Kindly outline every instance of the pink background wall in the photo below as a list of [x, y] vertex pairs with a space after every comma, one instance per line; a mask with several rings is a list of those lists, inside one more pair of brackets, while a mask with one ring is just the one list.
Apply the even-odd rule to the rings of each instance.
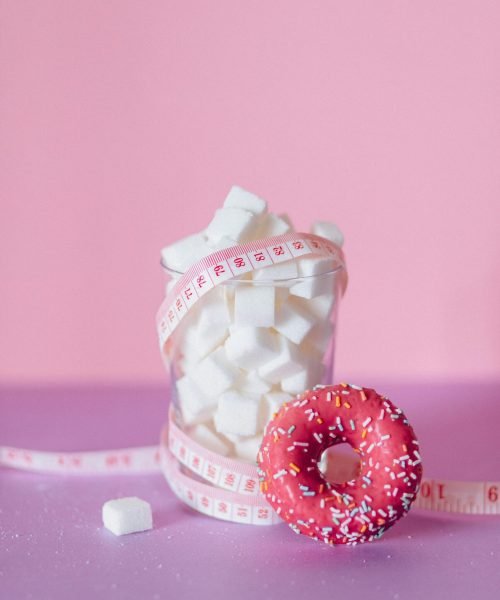
[[496, 376], [500, 363], [500, 7], [495, 1], [272, 2], [36, 1], [0, 1], [2, 36], [0, 42], [0, 164], [2, 168], [0, 230], [0, 378], [4, 380], [164, 380], [153, 321], [163, 288], [158, 261], [161, 246], [206, 224], [234, 181], [266, 197], [276, 211], [287, 211], [302, 228], [316, 218], [334, 219], [344, 228], [351, 281], [341, 312], [337, 376], [346, 377], [418, 378], [475, 378]]

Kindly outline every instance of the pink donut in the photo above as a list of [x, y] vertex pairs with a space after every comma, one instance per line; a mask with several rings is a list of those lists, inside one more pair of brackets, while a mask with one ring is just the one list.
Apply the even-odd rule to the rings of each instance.
[[[346, 544], [353, 545], [378, 538], [400, 518], [407, 513], [418, 491], [422, 475], [422, 468], [417, 439], [413, 430], [402, 411], [372, 389], [342, 383], [338, 385], [319, 386], [284, 404], [268, 424], [258, 456], [258, 461], [261, 490], [275, 511], [296, 532], [330, 544]], [[329, 483], [318, 469], [318, 462], [326, 448], [346, 441], [360, 456], [360, 470], [357, 478], [341, 484]]]

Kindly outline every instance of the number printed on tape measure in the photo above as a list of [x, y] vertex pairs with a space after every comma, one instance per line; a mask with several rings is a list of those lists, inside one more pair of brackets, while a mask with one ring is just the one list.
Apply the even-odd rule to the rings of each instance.
[[341, 249], [330, 241], [312, 234], [296, 233], [290, 233], [256, 241], [218, 251], [202, 259], [190, 268], [179, 280], [160, 307], [157, 317], [157, 327], [161, 349], [168, 338], [175, 330], [177, 326], [198, 300], [217, 285], [251, 271], [310, 254], [315, 254], [334, 257], [337, 267], [345, 267], [344, 257]]
[[496, 515], [500, 513], [499, 482], [466, 482], [423, 479], [419, 493], [415, 502], [415, 507], [436, 511], [447, 512], [454, 512], [476, 514], [489, 514]]

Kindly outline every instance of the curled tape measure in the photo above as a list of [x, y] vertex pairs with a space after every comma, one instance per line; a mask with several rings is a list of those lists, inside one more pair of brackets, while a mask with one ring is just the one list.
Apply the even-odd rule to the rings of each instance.
[[[270, 525], [280, 522], [280, 518], [260, 493], [258, 475], [256, 466], [229, 459], [205, 449], [178, 428], [171, 413], [162, 433], [160, 446], [154, 446], [104, 451], [58, 453], [29, 450], [0, 446], [0, 465], [19, 469], [66, 474], [152, 473], [162, 471], [174, 493], [183, 501], [199, 512], [224, 520], [259, 525]], [[306, 255], [328, 256], [332, 258], [334, 269], [339, 269], [343, 291], [347, 282], [344, 257], [340, 248], [331, 242], [318, 236], [302, 233], [290, 233], [256, 241], [218, 251], [200, 260], [183, 275], [161, 305], [157, 315], [158, 334], [161, 348], [195, 303], [215, 286], [249, 272]], [[493, 515], [500, 515], [500, 482], [464, 482], [427, 479], [423, 478], [414, 507], [433, 511]], [[343, 465], [346, 476], [352, 469], [352, 458]]]
[[[248, 524], [269, 525], [280, 522], [279, 516], [271, 508], [260, 494], [257, 470], [255, 466], [227, 458], [205, 449], [180, 430], [171, 417], [162, 432], [160, 447], [156, 446], [105, 451], [61, 453], [44, 452], [5, 447], [0, 447], [0, 465], [21, 469], [64, 474], [136, 474], [162, 471], [174, 493], [183, 501], [199, 512], [221, 519]], [[433, 511], [489, 515], [500, 515], [500, 482], [461, 482], [423, 478], [418, 495], [412, 507]], [[353, 465], [349, 460], [345, 465], [346, 473]]]
[[195, 303], [209, 291], [221, 283], [249, 272], [307, 255], [327, 256], [332, 258], [335, 269], [340, 269], [342, 288], [346, 289], [347, 279], [344, 257], [341, 248], [328, 240], [312, 234], [299, 233], [286, 234], [252, 242], [218, 251], [202, 259], [196, 263], [182, 276], [161, 305], [157, 315], [157, 324], [160, 346], [161, 348]]

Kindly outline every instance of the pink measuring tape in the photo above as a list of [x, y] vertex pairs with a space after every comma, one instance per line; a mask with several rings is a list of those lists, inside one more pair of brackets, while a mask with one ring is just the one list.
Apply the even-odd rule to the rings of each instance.
[[196, 263], [182, 276], [161, 305], [157, 315], [157, 326], [161, 348], [195, 303], [213, 288], [230, 279], [236, 278], [246, 273], [284, 262], [296, 258], [308, 255], [326, 256], [332, 258], [334, 269], [341, 269], [341, 282], [343, 291], [347, 284], [344, 255], [339, 247], [328, 240], [312, 234], [300, 233], [290, 233], [263, 240], [259, 240], [215, 252]]
[[[197, 511], [224, 520], [257, 525], [270, 525], [282, 521], [259, 492], [259, 480], [256, 466], [229, 459], [205, 449], [178, 428], [171, 413], [162, 432], [160, 446], [103, 451], [63, 453], [45, 452], [0, 446], [0, 465], [14, 468], [63, 474], [95, 474], [163, 472], [173, 491], [180, 499]], [[341, 271], [343, 289], [347, 281], [344, 258], [340, 248], [327, 240], [311, 234], [290, 233], [218, 251], [204, 258], [190, 268], [179, 280], [160, 307], [157, 317], [158, 334], [161, 349], [194, 304], [210, 290], [223, 282], [251, 271], [306, 255], [320, 255], [332, 257], [335, 268]], [[500, 515], [500, 482], [465, 482], [427, 479], [423, 478], [414, 507], [433, 511], [493, 515]], [[353, 468], [353, 460], [345, 460], [337, 471], [348, 477]]]
[[[155, 446], [104, 451], [66, 453], [44, 452], [6, 447], [0, 447], [0, 465], [19, 469], [66, 474], [123, 474], [152, 473], [162, 471], [175, 494], [183, 501], [197, 511], [223, 520], [260, 525], [270, 525], [281, 521], [260, 494], [257, 470], [255, 466], [230, 459], [214, 453], [199, 445], [178, 428], [171, 417], [162, 432], [160, 446]], [[423, 478], [418, 495], [412, 507], [434, 511], [489, 515], [500, 515], [500, 482], [461, 482]], [[342, 459], [346, 475], [352, 470], [353, 461]]]

